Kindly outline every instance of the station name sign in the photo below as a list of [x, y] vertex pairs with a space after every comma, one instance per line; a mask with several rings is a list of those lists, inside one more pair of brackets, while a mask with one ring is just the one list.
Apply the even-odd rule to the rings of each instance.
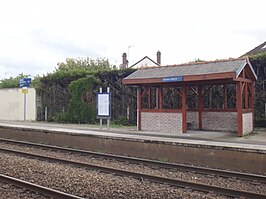
[[182, 82], [183, 80], [183, 76], [175, 76], [173, 77], [168, 77], [162, 78], [162, 82]]
[[31, 78], [21, 78], [23, 79], [19, 79], [19, 85], [21, 88], [24, 87], [29, 87], [31, 83]]

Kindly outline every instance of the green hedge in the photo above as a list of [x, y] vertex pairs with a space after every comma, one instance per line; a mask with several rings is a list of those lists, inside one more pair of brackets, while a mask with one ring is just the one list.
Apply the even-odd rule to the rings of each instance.
[[250, 56], [250, 61], [252, 65], [253, 66], [258, 78], [256, 83], [255, 86], [255, 125], [259, 127], [266, 127], [265, 114], [266, 93], [266, 53], [261, 53], [259, 54]]
[[90, 76], [86, 78], [81, 78], [75, 81], [72, 81], [69, 85], [70, 96], [70, 100], [68, 110], [67, 112], [62, 112], [58, 114], [55, 118], [55, 121], [61, 122], [72, 123], [92, 123], [96, 122], [96, 107], [94, 103], [95, 99], [88, 103], [84, 100], [86, 95], [87, 96], [89, 95], [92, 99], [95, 96], [94, 89], [98, 82], [95, 77], [91, 76]]

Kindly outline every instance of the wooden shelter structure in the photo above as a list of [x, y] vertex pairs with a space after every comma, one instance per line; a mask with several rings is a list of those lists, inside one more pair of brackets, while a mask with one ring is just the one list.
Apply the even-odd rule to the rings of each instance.
[[240, 58], [238, 59], [232, 59], [209, 62], [203, 62], [179, 65], [161, 66], [142, 68], [136, 71], [124, 79], [123, 83], [130, 86], [137, 86], [138, 108], [137, 115], [138, 130], [158, 131], [172, 133], [176, 134], [181, 133], [186, 133], [188, 129], [223, 131], [230, 131], [237, 132], [238, 136], [242, 136], [253, 131], [254, 121], [254, 83], [257, 77], [248, 58]]

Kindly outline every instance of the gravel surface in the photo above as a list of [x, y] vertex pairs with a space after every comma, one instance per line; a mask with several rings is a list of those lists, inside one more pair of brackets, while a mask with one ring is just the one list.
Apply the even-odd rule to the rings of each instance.
[[161, 168], [142, 165], [129, 163], [130, 162], [123, 162], [114, 160], [98, 158], [77, 154], [68, 153], [48, 150], [42, 149], [35, 147], [28, 147], [10, 144], [0, 143], [0, 147], [6, 148], [10, 148], [22, 151], [45, 155], [60, 158], [66, 159], [74, 161], [83, 162], [97, 165], [110, 167], [122, 169], [136, 172], [165, 177], [182, 180], [195, 182], [208, 184], [228, 188], [242, 190], [259, 193], [266, 194], [266, 184], [262, 183], [233, 178], [228, 178], [217, 176], [201, 174], [190, 172], [181, 171], [170, 169], [165, 169]]
[[1, 182], [0, 183], [0, 199], [6, 199], [10, 198], [15, 199], [34, 199], [32, 198], [37, 199], [47, 199], [51, 197], [44, 196], [41, 194], [30, 191], [25, 189], [8, 184]]
[[103, 173], [69, 166], [61, 164], [41, 161], [3, 153], [0, 153], [0, 166], [2, 174], [8, 175], [58, 190], [88, 198], [191, 198], [195, 199], [200, 198], [227, 198], [227, 197], [193, 191], [193, 192], [189, 189], [183, 189], [161, 184], [148, 182], [149, 181], [142, 181], [127, 177]]

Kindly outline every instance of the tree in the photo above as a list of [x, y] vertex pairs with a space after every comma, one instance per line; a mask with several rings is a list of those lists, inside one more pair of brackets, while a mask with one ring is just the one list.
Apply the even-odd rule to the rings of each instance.
[[0, 83], [0, 87], [1, 89], [6, 88], [18, 88], [19, 86], [19, 79], [28, 77], [30, 75], [26, 75], [22, 73], [20, 74], [16, 77], [13, 77], [2, 79]]
[[111, 64], [110, 64], [108, 59], [102, 58], [97, 58], [96, 60], [88, 58], [67, 58], [65, 62], [61, 62], [57, 64], [58, 66], [57, 70], [56, 68], [56, 72], [58, 71], [73, 70], [84, 69], [92, 72], [99, 71], [107, 70], [111, 70], [112, 68]]

